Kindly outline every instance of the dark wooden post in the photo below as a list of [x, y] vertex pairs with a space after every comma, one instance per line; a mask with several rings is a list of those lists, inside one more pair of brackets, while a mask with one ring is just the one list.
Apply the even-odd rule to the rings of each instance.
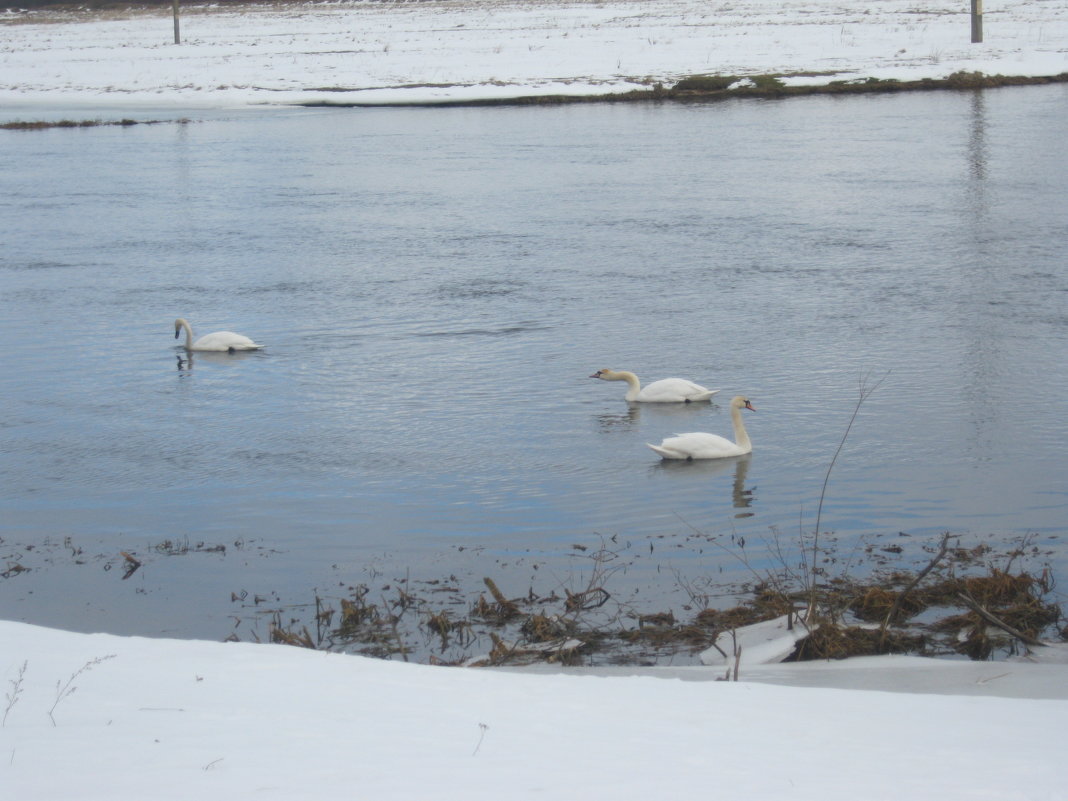
[[[173, 15], [174, 37], [174, 44], [180, 44], [179, 6], [179, 0], [173, 0]], [[972, 0], [973, 3], [978, 1], [976, 0]]]

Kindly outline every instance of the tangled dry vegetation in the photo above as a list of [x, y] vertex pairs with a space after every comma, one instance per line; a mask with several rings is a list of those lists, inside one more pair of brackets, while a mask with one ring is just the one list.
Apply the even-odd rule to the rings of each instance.
[[986, 546], [965, 550], [947, 534], [935, 548], [926, 567], [918, 572], [897, 570], [860, 581], [845, 577], [827, 579], [820, 568], [810, 572], [817, 581], [808, 581], [804, 574], [782, 569], [738, 589], [738, 603], [721, 609], [698, 603], [710, 597], [693, 594], [684, 609], [639, 613], [628, 604], [615, 604], [609, 587], [610, 571], [596, 569], [586, 591], [538, 595], [532, 588], [519, 597], [504, 593], [491, 578], [484, 579], [484, 589], [460, 611], [453, 597], [447, 602], [434, 601], [434, 594], [460, 592], [447, 581], [425, 583], [421, 592], [409, 580], [386, 588], [391, 593], [372, 600], [368, 586], [351, 587], [351, 595], [331, 602], [317, 597], [312, 622], [275, 612], [268, 631], [271, 642], [451, 665], [518, 665], [544, 661], [571, 665], [652, 664], [683, 661], [710, 647], [719, 634], [805, 609], [818, 627], [788, 660], [839, 659], [851, 656], [896, 653], [989, 659], [1018, 652], [1021, 647], [1068, 639], [1068, 631], [1049, 568], [1032, 573], [1016, 564], [1041, 555], [1030, 540], [1006, 554], [996, 555]]
[[[342, 584], [329, 596], [314, 590], [309, 603], [296, 603], [276, 592], [232, 592], [226, 616], [236, 621], [229, 637], [433, 664], [458, 665], [519, 665], [544, 661], [572, 665], [624, 665], [691, 664], [723, 634], [794, 612], [808, 615], [815, 631], [799, 644], [791, 660], [831, 659], [889, 653], [998, 659], [1044, 643], [1068, 641], [1063, 601], [1048, 560], [1056, 555], [1030, 536], [1005, 551], [986, 545], [963, 546], [961, 537], [944, 536], [936, 542], [875, 540], [841, 557], [844, 546], [825, 533], [818, 544], [813, 533], [791, 551], [776, 532], [765, 549], [732, 536], [719, 547], [715, 535], [692, 535], [721, 548], [749, 580], [724, 582], [717, 575], [685, 576], [657, 561], [661, 585], [654, 601], [649, 592], [636, 593], [626, 574], [639, 556], [610, 540], [580, 556], [575, 576], [553, 577], [551, 589], [507, 586], [516, 579], [451, 575], [440, 578], [368, 577], [366, 583]], [[95, 565], [139, 591], [133, 578], [157, 573], [159, 560], [267, 557], [270, 549], [241, 541], [225, 546], [203, 542], [166, 540], [146, 550], [88, 554], [68, 538], [51, 548], [6, 544], [0, 555], [0, 580], [22, 584], [54, 564]]]

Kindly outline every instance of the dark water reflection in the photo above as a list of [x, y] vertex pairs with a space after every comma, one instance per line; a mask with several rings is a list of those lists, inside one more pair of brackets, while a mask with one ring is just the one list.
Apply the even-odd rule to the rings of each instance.
[[737, 518], [750, 516], [754, 513], [745, 511], [752, 507], [756, 500], [755, 487], [746, 483], [752, 454], [742, 456], [694, 462], [670, 460], [662, 460], [656, 463], [653, 469], [669, 471], [678, 470], [685, 470], [709, 477], [727, 473], [733, 477], [730, 487], [731, 506], [738, 511], [733, 517]]
[[[0, 559], [33, 568], [0, 582], [0, 616], [87, 629], [216, 637], [229, 633], [243, 609], [232, 596], [288, 603], [398, 576], [495, 576], [519, 593], [583, 582], [591, 553], [607, 541], [619, 554], [616, 590], [655, 605], [678, 590], [675, 575], [739, 577], [739, 563], [709, 541], [745, 542], [753, 564], [773, 563], [813, 522], [822, 483], [864, 381], [886, 380], [863, 408], [834, 469], [821, 524], [850, 552], [907, 534], [905, 561], [926, 559], [922, 547], [944, 531], [1002, 544], [1030, 534], [1056, 566], [1064, 566], [1068, 297], [1064, 86], [972, 93], [671, 106], [499, 109], [204, 112], [194, 124], [8, 133], [0, 185], [0, 309], [4, 323]], [[754, 398], [753, 456], [718, 463], [662, 464], [644, 445], [680, 431], [730, 432], [727, 400], [740, 391]], [[627, 407], [621, 387], [586, 378], [599, 368], [631, 369], [647, 380], [676, 374], [722, 390], [714, 404]], [[227, 327], [267, 343], [264, 353], [189, 355], [173, 346], [173, 319], [181, 314], [201, 333]], [[229, 551], [153, 557], [163, 540], [227, 545]], [[121, 581], [121, 549], [147, 556], [145, 567]]]

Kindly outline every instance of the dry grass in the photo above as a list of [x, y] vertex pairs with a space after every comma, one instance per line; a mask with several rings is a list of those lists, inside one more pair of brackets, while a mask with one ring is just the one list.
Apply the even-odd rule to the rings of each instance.
[[[636, 594], [623, 599], [608, 592], [614, 573], [629, 566], [620, 554], [603, 550], [588, 555], [595, 566], [575, 592], [556, 576], [549, 593], [515, 592], [487, 576], [477, 591], [453, 575], [435, 580], [390, 579], [378, 584], [351, 584], [332, 598], [315, 593], [314, 603], [285, 604], [276, 592], [235, 592], [230, 596], [235, 624], [233, 636], [304, 647], [442, 664], [521, 664], [547, 660], [561, 663], [650, 665], [706, 650], [722, 634], [810, 607], [813, 588], [798, 576], [758, 580], [748, 586], [716, 585], [712, 576], [688, 582], [676, 573], [676, 589], [687, 596], [684, 601], [642, 608]], [[941, 549], [926, 547], [935, 556], [923, 570], [876, 573], [862, 577], [817, 575], [813, 618], [821, 627], [797, 652], [793, 659], [831, 659], [861, 654], [906, 653], [929, 655], [962, 654], [978, 660], [1002, 656], [1029, 642], [1068, 640], [1060, 596], [1048, 569], [1029, 570], [1027, 562], [1048, 556], [1033, 546], [1019, 547], [1002, 556], [985, 549]], [[166, 540], [144, 550], [87, 556], [68, 539], [45, 547], [7, 545], [7, 567], [0, 580], [21, 581], [65, 553], [74, 565], [105, 563], [105, 569], [152, 571], [160, 558], [220, 558], [255, 547], [241, 540], [224, 546], [195, 542]], [[35, 555], [41, 565], [17, 561]]]
[[895, 631], [886, 637], [877, 629], [853, 626], [823, 624], [799, 644], [797, 651], [788, 661], [822, 660], [893, 653], [925, 653], [928, 643], [927, 638], [921, 634]]
[[[629, 612], [605, 619], [587, 619], [585, 608], [574, 603], [575, 593], [563, 596], [507, 598], [491, 579], [483, 580], [491, 595], [481, 594], [464, 619], [442, 609], [424, 612], [418, 624], [426, 636], [438, 640], [442, 656], [430, 660], [442, 664], [468, 663], [468, 657], [445, 657], [448, 648], [476, 648], [486, 638], [493, 645], [478, 663], [496, 665], [551, 661], [573, 664], [655, 664], [660, 655], [704, 651], [720, 634], [804, 608], [805, 591], [789, 596], [765, 584], [753, 588], [745, 602], [724, 609], [702, 608], [687, 619], [679, 618], [673, 610], [651, 613]], [[1048, 576], [991, 569], [987, 574], [962, 577], [938, 576], [926, 586], [914, 587], [916, 574], [897, 571], [890, 581], [874, 578], [868, 583], [841, 580], [820, 588], [817, 613], [820, 627], [801, 644], [791, 660], [832, 659], [888, 653], [941, 654], [955, 652], [979, 659], [989, 658], [995, 648], [1011, 646], [1011, 639], [964, 606], [960, 593], [967, 593], [1006, 621], [1036, 635], [1056, 624], [1061, 614], [1058, 606], [1045, 599], [1052, 587]], [[350, 601], [342, 603], [342, 624], [329, 639], [352, 642], [354, 637], [368, 644], [377, 642], [376, 627], [366, 625], [377, 613], [375, 607]], [[834, 609], [849, 610], [859, 619], [882, 625], [854, 625], [843, 622]], [[912, 618], [943, 606], [946, 612], [934, 622], [914, 623]], [[582, 595], [595, 597], [595, 586]], [[894, 621], [885, 620], [895, 610]], [[425, 607], [423, 599], [412, 602]]]
[[924, 611], [927, 605], [914, 594], [903, 595], [880, 586], [868, 587], [847, 606], [860, 620], [882, 624], [896, 610], [894, 623], [908, 619]]

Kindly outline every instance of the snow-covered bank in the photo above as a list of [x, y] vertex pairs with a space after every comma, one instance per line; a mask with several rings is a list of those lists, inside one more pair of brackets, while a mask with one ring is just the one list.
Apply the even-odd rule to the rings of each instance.
[[[890, 664], [911, 690], [933, 681], [988, 693], [980, 697], [837, 689], [776, 684], [683, 681], [653, 672], [630, 676], [526, 675], [501, 671], [408, 665], [281, 646], [192, 642], [77, 634], [0, 621], [0, 677], [7, 697], [0, 737], [0, 788], [12, 799], [163, 799], [214, 798], [315, 799], [331, 797], [387, 799], [609, 798], [615, 801], [722, 794], [741, 799], [844, 800], [869, 799], [1052, 799], [1064, 796], [1062, 745], [1068, 732], [1068, 684], [1065, 665], [943, 663], [904, 658]], [[865, 660], [856, 671], [841, 664], [822, 672], [862, 689], [866, 677], [884, 675], [881, 664]], [[1042, 700], [1030, 700], [1027, 686], [1061, 688]], [[769, 667], [769, 681], [788, 682], [790, 666]]]
[[794, 83], [819, 84], [834, 80], [942, 78], [959, 71], [1016, 76], [1049, 76], [1068, 71], [1068, 0], [994, 0], [984, 5], [985, 42], [973, 45], [967, 2], [880, 0], [856, 4], [825, 0], [798, 3], [758, 0], [711, 4], [697, 0], [615, 0], [611, 2], [430, 0], [416, 3], [345, 3], [183, 8], [181, 20], [182, 45], [174, 45], [171, 12], [166, 8], [128, 12], [85, 12], [59, 17], [44, 12], [0, 14], [0, 103], [205, 106], [307, 102], [411, 103], [559, 94], [584, 95], [629, 91], [695, 74], [750, 75], [783, 73]]

